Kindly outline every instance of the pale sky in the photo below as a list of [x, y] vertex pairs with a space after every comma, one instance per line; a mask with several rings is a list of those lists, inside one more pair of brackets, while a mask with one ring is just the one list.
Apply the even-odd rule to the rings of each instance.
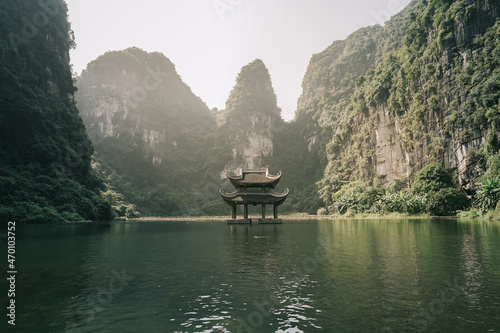
[[312, 55], [320, 52], [337, 40], [346, 38], [349, 34], [362, 27], [375, 24], [381, 24], [406, 6], [411, 0], [184, 0], [66, 0], [69, 8], [69, 16], [75, 35], [77, 48], [70, 53], [74, 71], [80, 74], [89, 62], [108, 51], [125, 49], [134, 46], [149, 52], [161, 52], [175, 64], [177, 71], [184, 81], [210, 108], [217, 107], [222, 110], [241, 68], [255, 59], [262, 59], [270, 73], [283, 118], [289, 120], [293, 118], [302, 89], [301, 83]]

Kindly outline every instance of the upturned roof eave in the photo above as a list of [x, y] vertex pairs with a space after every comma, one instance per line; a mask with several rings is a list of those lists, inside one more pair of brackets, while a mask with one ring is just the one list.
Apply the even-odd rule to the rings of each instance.
[[275, 188], [279, 182], [281, 178], [282, 173], [280, 170], [277, 175], [270, 175], [267, 167], [265, 170], [266, 175], [265, 176], [266, 180], [261, 182], [245, 182], [244, 175], [250, 173], [264, 173], [264, 170], [260, 170], [242, 169], [241, 168], [240, 175], [236, 176], [233, 176], [227, 173], [227, 177], [235, 188], [244, 187], [268, 187]]

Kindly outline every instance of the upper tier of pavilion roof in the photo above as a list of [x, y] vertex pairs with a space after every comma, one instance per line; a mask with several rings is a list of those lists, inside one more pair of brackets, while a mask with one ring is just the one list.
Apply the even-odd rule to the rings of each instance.
[[231, 183], [236, 189], [240, 188], [251, 187], [264, 187], [275, 188], [280, 180], [281, 176], [281, 171], [276, 175], [270, 175], [267, 167], [262, 169], [241, 169], [239, 175], [226, 174]]

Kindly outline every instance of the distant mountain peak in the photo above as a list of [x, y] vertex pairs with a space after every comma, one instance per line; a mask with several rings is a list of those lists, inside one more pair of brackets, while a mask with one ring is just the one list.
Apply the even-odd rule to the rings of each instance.
[[272, 86], [271, 78], [268, 70], [262, 60], [257, 59], [242, 68], [236, 79], [236, 83], [226, 103], [226, 113], [247, 113], [256, 111], [280, 117], [280, 111], [277, 105], [276, 95]]
[[262, 60], [257, 59], [242, 68], [236, 79], [236, 83], [226, 103], [226, 109], [220, 113], [218, 122], [222, 129], [228, 136], [228, 142], [233, 159], [225, 166], [230, 169], [241, 168], [253, 168], [262, 166], [263, 158], [273, 156], [273, 146], [274, 132], [277, 122], [281, 122], [280, 110], [277, 105], [276, 98], [269, 73]]

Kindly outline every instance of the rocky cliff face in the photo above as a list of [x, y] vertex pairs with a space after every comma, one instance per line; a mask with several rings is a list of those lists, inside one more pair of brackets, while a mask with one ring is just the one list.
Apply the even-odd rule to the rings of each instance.
[[[426, 63], [426, 67], [420, 69], [418, 77], [419, 82], [410, 82], [415, 87], [408, 89], [408, 96], [426, 99], [420, 109], [410, 102], [405, 115], [397, 114], [384, 102], [375, 107], [376, 118], [375, 127], [377, 142], [375, 149], [376, 159], [376, 177], [386, 182], [405, 176], [410, 176], [419, 170], [431, 159], [438, 161], [448, 170], [457, 172], [459, 184], [466, 190], [473, 190], [475, 179], [484, 171], [469, 160], [468, 151], [474, 151], [485, 144], [487, 135], [491, 128], [486, 127], [471, 129], [457, 123], [451, 125], [451, 119], [458, 113], [465, 113], [465, 102], [470, 92], [470, 87], [460, 82], [460, 72], [465, 70], [473, 59], [476, 53], [479, 57], [485, 45], [474, 42], [474, 38], [485, 34], [495, 23], [499, 6], [498, 2], [477, 1], [456, 2], [444, 11], [450, 16], [448, 35], [441, 39], [439, 29], [428, 27], [426, 32], [430, 35], [422, 49], [433, 50], [435, 43], [442, 43], [441, 47], [437, 47], [433, 56], [427, 56], [422, 53], [422, 60]], [[401, 121], [409, 120], [408, 113], [413, 111], [422, 112], [418, 125], [414, 123], [412, 137], [418, 140], [409, 145], [402, 132], [411, 126], [401, 126]], [[422, 91], [425, 84], [433, 86], [430, 91]], [[438, 11], [440, 9], [422, 6], [422, 9]], [[439, 75], [432, 77], [429, 71], [437, 71]], [[417, 131], [426, 134], [420, 136]]]
[[218, 120], [219, 132], [225, 136], [232, 158], [226, 165], [226, 169], [233, 170], [240, 168], [256, 168], [263, 167], [263, 159], [273, 155], [273, 149], [274, 131], [281, 120], [280, 110], [277, 106], [275, 93], [272, 87], [270, 75], [262, 60], [257, 60], [242, 68], [235, 85], [226, 103], [226, 107], [219, 115]]
[[323, 177], [319, 184], [323, 199], [328, 203], [332, 194], [348, 181], [361, 180], [386, 184], [395, 178], [410, 177], [431, 160], [438, 161], [450, 171], [456, 171], [460, 185], [466, 190], [471, 189], [476, 177], [485, 171], [487, 158], [498, 151], [496, 142], [498, 138], [496, 121], [498, 112], [498, 62], [495, 55], [498, 50], [497, 26], [494, 21], [498, 16], [499, 1], [468, 0], [443, 2], [413, 1], [404, 11], [393, 18], [383, 27], [369, 27], [356, 32], [344, 41], [336, 42], [326, 50], [312, 58], [303, 83], [303, 94], [299, 102], [297, 118], [307, 130], [307, 138], [319, 139], [319, 146], [323, 146], [327, 163]]
[[[214, 120], [206, 105], [192, 93], [189, 87], [183, 83], [171, 62], [160, 53], [147, 53], [134, 47], [121, 52], [110, 52], [91, 62], [78, 80], [78, 91], [76, 95], [80, 112], [92, 141], [98, 147], [109, 138], [133, 141], [136, 146], [141, 146], [145, 155], [155, 164], [161, 164], [180, 148], [190, 148], [193, 139], [199, 138], [213, 129]], [[202, 130], [201, 134], [194, 130]]]
[[205, 162], [212, 147], [215, 130], [215, 118], [207, 107], [180, 78], [171, 62], [163, 54], [146, 52], [135, 47], [122, 51], [108, 52], [89, 64], [77, 81], [78, 92], [76, 98], [81, 115], [91, 139], [95, 145], [99, 161], [105, 170], [111, 184], [124, 195], [127, 200], [137, 205], [142, 214], [163, 215], [175, 215], [185, 213], [194, 203], [185, 198], [181, 198], [181, 193], [196, 191], [203, 176]]
[[494, 25], [499, 13], [499, 7], [497, 1], [479, 0], [464, 0], [465, 4], [473, 7], [469, 7], [469, 14], [470, 16], [466, 22], [462, 21], [454, 21], [454, 36], [456, 41], [456, 45], [460, 48], [461, 53], [471, 51], [471, 44], [476, 36], [484, 34], [488, 29]]
[[[312, 57], [302, 84], [303, 92], [299, 101], [295, 120], [302, 129], [303, 137], [307, 141], [310, 152], [317, 151], [320, 159], [325, 164], [324, 175], [319, 183], [321, 197], [326, 201], [344, 184], [352, 179], [373, 179], [376, 171], [375, 141], [380, 140], [383, 147], [386, 140], [391, 140], [390, 135], [381, 129], [378, 135], [374, 132], [373, 123], [366, 120], [370, 107], [364, 100], [365, 92], [356, 97], [356, 112], [353, 112], [352, 98], [356, 89], [365, 82], [365, 76], [383, 63], [386, 56], [402, 47], [410, 15], [415, 11], [419, 1], [413, 1], [406, 9], [392, 18], [384, 27], [374, 26], [361, 29], [355, 32], [344, 41], [337, 41], [320, 53]], [[363, 137], [354, 142], [352, 135], [355, 131]], [[386, 168], [383, 164], [377, 167], [381, 171]], [[353, 127], [365, 127], [362, 131]], [[387, 154], [387, 159], [392, 159], [391, 155]], [[354, 166], [359, 163], [360, 167], [355, 169]]]

